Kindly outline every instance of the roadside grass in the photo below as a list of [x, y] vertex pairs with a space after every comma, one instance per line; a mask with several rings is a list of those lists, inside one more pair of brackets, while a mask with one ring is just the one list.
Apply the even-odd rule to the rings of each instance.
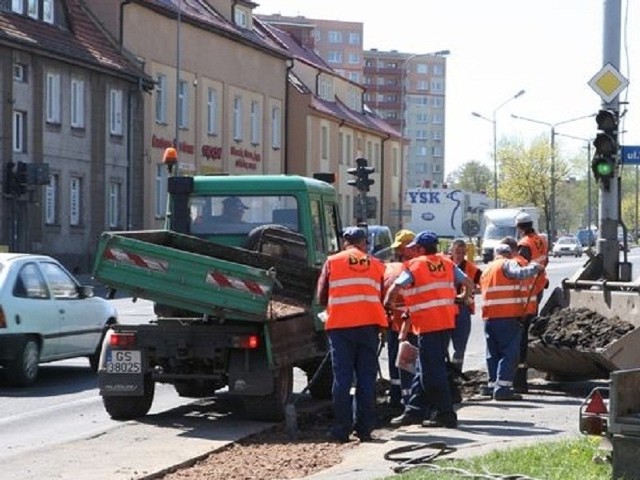
[[[595, 437], [549, 442], [543, 442], [534, 446], [492, 451], [485, 455], [462, 460], [448, 460], [443, 457], [426, 467], [415, 468], [392, 478], [399, 480], [487, 479], [520, 478], [546, 480], [611, 480], [612, 470], [611, 464], [603, 460], [607, 452], [599, 449], [600, 439]], [[460, 469], [459, 474], [453, 469]]]

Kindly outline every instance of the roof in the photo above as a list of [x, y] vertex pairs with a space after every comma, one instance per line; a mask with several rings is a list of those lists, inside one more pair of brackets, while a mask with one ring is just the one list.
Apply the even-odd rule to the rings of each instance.
[[84, 7], [79, 0], [66, 0], [64, 12], [66, 16], [68, 29], [33, 19], [10, 11], [0, 10], [0, 43], [9, 43], [25, 49], [32, 49], [52, 57], [58, 57], [70, 63], [83, 64], [88, 67], [108, 71], [115, 74], [136, 78], [145, 76], [144, 72], [138, 66], [119, 51], [114, 41], [107, 35]]
[[235, 193], [247, 195], [269, 193], [292, 193], [307, 190], [311, 191], [333, 193], [333, 187], [325, 182], [313, 178], [296, 175], [275, 174], [271, 175], [229, 175], [195, 176], [195, 194], [201, 193], [225, 195]]

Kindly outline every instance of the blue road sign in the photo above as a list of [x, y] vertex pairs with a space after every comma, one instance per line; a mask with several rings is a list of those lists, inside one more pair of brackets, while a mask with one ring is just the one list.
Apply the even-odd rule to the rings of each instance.
[[622, 161], [624, 165], [640, 165], [640, 146], [622, 146]]

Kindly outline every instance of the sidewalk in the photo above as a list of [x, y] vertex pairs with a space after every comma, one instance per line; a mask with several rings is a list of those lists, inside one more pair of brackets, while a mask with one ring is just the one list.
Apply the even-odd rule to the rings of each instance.
[[[455, 429], [430, 429], [415, 425], [393, 429], [386, 428], [373, 432], [379, 440], [369, 443], [360, 444], [346, 452], [343, 462], [325, 471], [303, 478], [307, 480], [328, 480], [344, 478], [351, 480], [368, 480], [388, 477], [394, 474], [392, 468], [400, 464], [385, 459], [383, 455], [394, 449], [411, 445], [419, 446], [433, 442], [443, 442], [457, 450], [443, 458], [463, 458], [480, 455], [496, 449], [516, 447], [544, 441], [550, 441], [579, 436], [578, 413], [584, 396], [573, 396], [553, 389], [554, 385], [541, 381], [534, 385], [523, 401], [499, 402], [488, 399], [475, 398], [463, 401], [458, 410], [459, 426]], [[402, 459], [422, 457], [438, 451], [433, 449], [424, 448], [410, 453], [398, 454]], [[587, 385], [576, 393], [580, 393], [591, 388]]]

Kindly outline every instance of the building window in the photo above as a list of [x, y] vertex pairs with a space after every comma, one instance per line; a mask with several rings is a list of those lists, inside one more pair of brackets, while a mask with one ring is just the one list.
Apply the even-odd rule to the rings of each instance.
[[234, 14], [234, 20], [236, 25], [241, 27], [244, 28], [248, 28], [249, 24], [249, 19], [247, 11], [243, 9], [236, 6]]
[[325, 160], [328, 159], [329, 142], [328, 135], [328, 129], [326, 126], [322, 126], [321, 129], [321, 159]]
[[361, 39], [360, 41], [360, 36], [359, 32], [350, 32], [348, 35], [348, 43], [352, 45], [360, 45]]
[[328, 34], [328, 42], [331, 43], [342, 43], [342, 32], [336, 31], [329, 31]]
[[442, 93], [444, 92], [444, 88], [442, 80], [433, 80], [431, 83], [431, 88], [432, 92], [437, 93]]
[[352, 81], [357, 82], [361, 81], [360, 80], [360, 77], [358, 72], [348, 72], [347, 74], [347, 78]]
[[416, 130], [416, 139], [419, 140], [427, 140], [428, 138], [428, 131], [426, 130]]
[[34, 19], [38, 19], [39, 15], [38, 8], [38, 0], [28, 0], [28, 7], [27, 12], [28, 16]]
[[116, 228], [121, 227], [120, 216], [120, 207], [121, 203], [120, 199], [121, 195], [121, 183], [117, 182], [110, 182], [109, 186], [108, 195], [109, 195], [108, 202], [108, 224], [109, 228]]
[[162, 74], [157, 74], [156, 78], [155, 93], [155, 119], [156, 123], [165, 124], [167, 123], [167, 79], [166, 75]]
[[416, 73], [421, 74], [428, 74], [428, 64], [420, 63], [416, 65]]
[[437, 76], [443, 76], [444, 74], [444, 66], [440, 64], [434, 64], [433, 67], [433, 74]]
[[71, 226], [79, 226], [81, 218], [81, 193], [82, 195], [81, 186], [81, 178], [77, 177], [72, 177], [70, 180], [70, 187], [69, 222]]
[[432, 136], [433, 140], [441, 141], [443, 137], [442, 135], [442, 131], [438, 130], [434, 130], [432, 133]]
[[179, 82], [178, 95], [178, 127], [184, 129], [188, 128], [188, 109], [189, 105], [188, 92], [188, 86], [186, 80], [182, 80]]
[[15, 81], [22, 82], [26, 82], [26, 66], [22, 64], [17, 63], [13, 63], [13, 77]]
[[444, 99], [441, 97], [433, 97], [432, 100], [432, 107], [437, 108], [443, 108], [444, 106]]
[[327, 61], [330, 63], [342, 63], [342, 52], [338, 51], [329, 51], [327, 55]]
[[348, 63], [351, 64], [359, 64], [360, 62], [360, 58], [359, 54], [355, 53], [350, 53], [348, 56]]
[[122, 135], [123, 131], [122, 113], [123, 107], [123, 95], [122, 90], [116, 89], [110, 89], [110, 133], [113, 135]]
[[22, 14], [24, 10], [24, 0], [12, 0], [12, 4], [11, 2], [12, 7], [12, 11], [17, 13]]
[[428, 123], [428, 114], [423, 112], [419, 113], [417, 113], [416, 118], [417, 123], [423, 124]]
[[234, 97], [233, 104], [233, 136], [234, 140], [238, 141], [242, 140], [242, 97], [238, 95]]
[[60, 74], [48, 73], [46, 76], [46, 121], [49, 123], [60, 123], [61, 98], [60, 83]]
[[54, 23], [54, 4], [53, 6], [54, 0], [43, 0], [43, 21], [47, 23], [52, 24]]
[[433, 112], [433, 123], [436, 124], [442, 124], [443, 122], [443, 116], [442, 112]]
[[59, 178], [57, 174], [52, 174], [49, 178], [49, 183], [46, 185], [44, 194], [45, 198], [45, 206], [44, 210], [45, 218], [45, 224], [49, 225], [53, 225], [57, 223], [57, 204], [58, 188]]
[[167, 184], [167, 170], [163, 164], [156, 165], [155, 187], [154, 210], [154, 215], [157, 220], [164, 217], [166, 213], [166, 202], [167, 192], [166, 188]]
[[13, 113], [13, 152], [25, 152], [25, 137], [26, 139], [25, 130], [25, 112], [14, 110]]
[[[442, 147], [440, 146], [435, 146], [433, 147], [432, 148], [432, 156], [435, 157], [442, 157]], [[440, 165], [438, 164], [437, 166], [438, 170], [436, 170], [436, 164], [434, 164], [434, 173], [439, 173], [440, 169]]]
[[251, 110], [250, 114], [251, 116], [251, 142], [254, 146], [260, 144], [261, 134], [261, 114], [260, 103], [257, 101], [251, 101]]
[[417, 80], [416, 86], [417, 90], [425, 91], [429, 89], [429, 82], [425, 80], [419, 80], [418, 82]]
[[344, 159], [345, 155], [344, 148], [344, 134], [341, 132], [339, 132], [338, 137], [338, 152], [339, 154], [338, 159], [338, 163], [340, 164], [344, 164]]
[[428, 150], [426, 146], [421, 146], [416, 149], [416, 154], [417, 156], [426, 157], [428, 152]]
[[218, 120], [217, 116], [218, 104], [218, 97], [217, 90], [213, 88], [209, 88], [207, 92], [207, 133], [210, 135], [217, 135], [217, 124]]
[[346, 151], [345, 153], [347, 166], [352, 164], [352, 136], [347, 134], [346, 139]]
[[380, 171], [380, 159], [381, 161], [380, 152], [380, 144], [376, 143], [374, 145], [374, 156], [373, 158], [374, 162], [374, 166], [376, 170], [376, 171]]
[[85, 124], [84, 113], [84, 104], [85, 100], [84, 87], [84, 80], [72, 79], [71, 84], [71, 127], [76, 128], [84, 128]]
[[277, 149], [281, 148], [281, 116], [279, 107], [272, 107], [271, 112], [272, 138], [272, 148]]

